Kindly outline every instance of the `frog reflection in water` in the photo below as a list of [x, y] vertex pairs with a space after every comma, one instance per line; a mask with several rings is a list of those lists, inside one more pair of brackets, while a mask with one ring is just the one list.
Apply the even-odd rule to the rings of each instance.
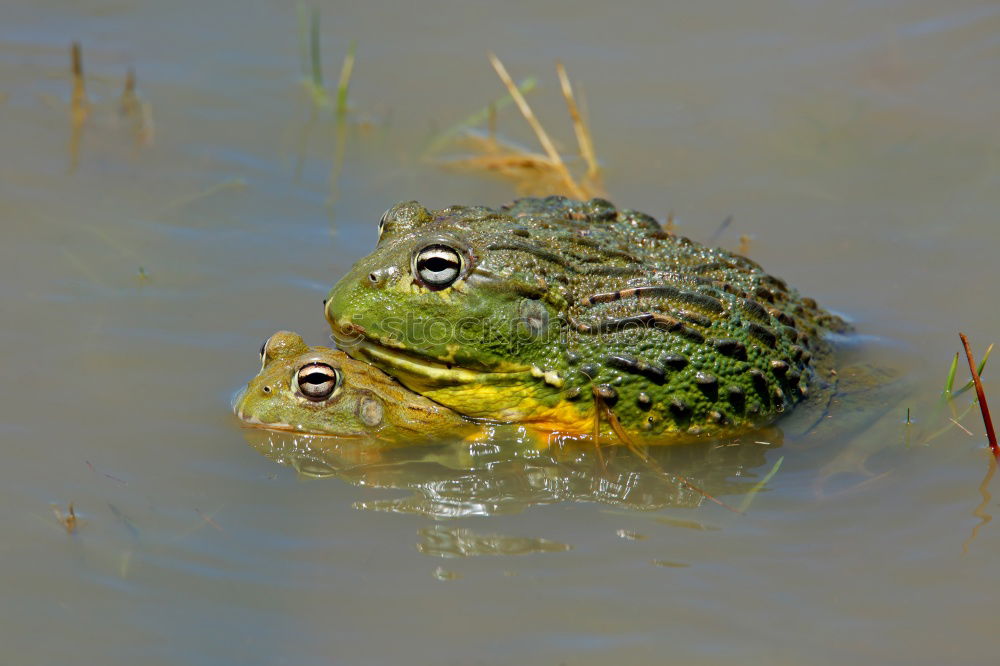
[[[781, 433], [775, 430], [718, 446], [683, 446], [650, 448], [647, 459], [640, 458], [622, 447], [612, 448], [600, 460], [593, 446], [568, 444], [539, 449], [538, 440], [517, 425], [487, 426], [487, 437], [481, 441], [456, 441], [437, 445], [389, 446], [374, 448], [359, 441], [281, 431], [247, 429], [244, 435], [251, 446], [270, 459], [293, 468], [302, 476], [312, 478], [337, 478], [358, 486], [412, 491], [410, 496], [373, 499], [369, 495], [354, 505], [361, 509], [425, 515], [438, 518], [516, 514], [532, 506], [571, 502], [591, 502], [643, 511], [667, 507], [693, 508], [707, 501], [704, 492], [716, 497], [734, 497], [749, 492], [765, 473], [756, 469], [766, 463], [766, 455], [781, 444]], [[679, 482], [681, 475], [691, 483]]]

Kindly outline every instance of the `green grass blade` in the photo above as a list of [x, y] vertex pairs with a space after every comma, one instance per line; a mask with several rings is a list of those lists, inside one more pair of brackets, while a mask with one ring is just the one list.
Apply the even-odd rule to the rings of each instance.
[[951, 364], [950, 367], [942, 394], [944, 398], [948, 399], [952, 395], [959, 357], [959, 353], [956, 352]]
[[311, 65], [312, 82], [317, 88], [322, 89], [323, 84], [320, 43], [320, 13], [318, 8], [313, 8], [310, 17], [310, 43]]
[[[513, 98], [508, 94], [494, 102], [486, 105], [455, 125], [442, 132], [433, 138], [423, 153], [426, 156], [437, 152], [452, 138], [457, 134], [468, 128], [475, 127], [484, 123], [489, 119], [490, 115], [513, 103]], [[533, 77], [528, 77], [518, 84], [517, 88], [523, 95], [533, 91], [537, 85], [537, 79]]]
[[[994, 345], [990, 344], [986, 350], [980, 362], [977, 367], [977, 373], [981, 377], [985, 368], [988, 359], [992, 351]], [[955, 392], [954, 396], [956, 397], [966, 392], [974, 387], [974, 382], [971, 380]]]
[[347, 101], [350, 81], [352, 74], [355, 61], [356, 45], [356, 41], [352, 40], [348, 51], [343, 62], [337, 94], [337, 117], [342, 118], [346, 115], [347, 109]]
[[306, 9], [300, 5], [300, 33], [307, 42], [300, 44], [301, 50], [300, 56], [303, 60], [303, 70], [304, 84], [311, 96], [314, 106], [319, 107], [325, 107], [329, 105], [329, 99], [324, 87], [322, 69], [322, 61], [320, 41], [320, 14], [318, 8], [313, 8], [306, 18]]

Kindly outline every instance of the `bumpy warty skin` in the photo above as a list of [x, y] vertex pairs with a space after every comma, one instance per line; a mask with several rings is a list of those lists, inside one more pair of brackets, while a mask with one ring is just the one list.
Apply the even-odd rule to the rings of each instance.
[[409, 388], [469, 417], [526, 423], [568, 433], [591, 433], [596, 419], [603, 419], [602, 431], [615, 430], [643, 443], [669, 443], [742, 432], [770, 421], [824, 385], [829, 375], [831, 347], [823, 335], [847, 330], [845, 323], [741, 255], [702, 245], [662, 229], [653, 217], [600, 200], [580, 201], [553, 197], [521, 199], [498, 209], [458, 206], [430, 212], [415, 202], [399, 204], [382, 217], [379, 245], [331, 290], [325, 312], [342, 347], [353, 356], [375, 364]]

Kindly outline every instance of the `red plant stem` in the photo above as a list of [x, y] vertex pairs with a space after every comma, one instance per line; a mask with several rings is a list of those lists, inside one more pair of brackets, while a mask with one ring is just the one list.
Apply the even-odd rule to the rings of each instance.
[[1000, 462], [1000, 444], [998, 444], [997, 438], [992, 421], [981, 380], [975, 366], [975, 364], [968, 340], [964, 333], [959, 333], [963, 343], [970, 370], [977, 393], [990, 448], [995, 458]]

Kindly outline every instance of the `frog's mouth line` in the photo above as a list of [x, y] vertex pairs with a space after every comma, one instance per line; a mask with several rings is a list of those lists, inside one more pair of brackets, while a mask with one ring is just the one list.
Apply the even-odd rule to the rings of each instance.
[[306, 430], [283, 423], [267, 423], [241, 413], [237, 413], [237, 417], [241, 420], [241, 427], [245, 429], [264, 430], [293, 433], [301, 435], [306, 435], [314, 437], [329, 437], [335, 439], [346, 439], [355, 440], [364, 438], [366, 435], [359, 433], [339, 433], [318, 432]]
[[405, 351], [387, 347], [370, 340], [365, 340], [351, 345], [346, 350], [352, 355], [358, 354], [379, 367], [392, 368], [390, 374], [399, 373], [406, 377], [413, 377], [429, 381], [438, 386], [504, 382], [522, 376], [530, 376], [530, 369], [507, 371], [478, 371], [453, 367], [441, 362]]
[[242, 387], [233, 398], [233, 412], [240, 422], [240, 428], [251, 430], [266, 430], [293, 433], [318, 437], [330, 437], [338, 439], [348, 439], [353, 440], [365, 438], [367, 434], [363, 432], [341, 432], [335, 433], [310, 431], [281, 422], [265, 422], [244, 412], [240, 406], [247, 389]]

